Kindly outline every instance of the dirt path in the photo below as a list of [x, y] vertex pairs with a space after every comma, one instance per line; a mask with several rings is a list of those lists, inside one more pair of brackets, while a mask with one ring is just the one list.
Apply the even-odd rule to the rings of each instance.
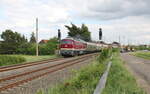
[[147, 93], [148, 94], [150, 94], [150, 60], [148, 60], [141, 58], [130, 55], [128, 53], [125, 53], [121, 54], [123, 60], [125, 61], [128, 68], [131, 73], [135, 76], [138, 83], [142, 88], [144, 88]]

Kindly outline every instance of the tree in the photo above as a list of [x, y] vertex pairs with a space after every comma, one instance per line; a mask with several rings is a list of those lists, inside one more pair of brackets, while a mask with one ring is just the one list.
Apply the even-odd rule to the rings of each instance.
[[34, 32], [32, 32], [30, 39], [30, 43], [36, 43], [36, 40]]
[[20, 36], [22, 35], [16, 32], [11, 31], [13, 30], [4, 30], [6, 31], [2, 32], [1, 38], [3, 39], [2, 44], [1, 42], [2, 53], [9, 54], [16, 53], [16, 52], [20, 45], [27, 42], [27, 40], [24, 36]]
[[2, 51], [2, 41], [0, 41], [0, 54]]
[[55, 50], [57, 49], [58, 43], [58, 38], [54, 37], [52, 38], [47, 42], [49, 43], [44, 44], [40, 44], [39, 47], [39, 51], [40, 55], [44, 55], [55, 54]]
[[91, 41], [91, 34], [88, 29], [88, 27], [84, 24], [82, 24], [81, 29], [81, 35], [83, 40], [87, 41]]
[[88, 27], [84, 24], [83, 23], [81, 27], [77, 27], [77, 26], [71, 23], [71, 26], [69, 26], [65, 25], [65, 27], [69, 30], [68, 35], [68, 36], [73, 37], [79, 38], [86, 41], [91, 41], [91, 34], [88, 29]]

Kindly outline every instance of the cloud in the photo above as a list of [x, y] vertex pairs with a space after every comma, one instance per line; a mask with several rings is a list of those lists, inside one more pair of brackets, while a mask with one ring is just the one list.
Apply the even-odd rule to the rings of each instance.
[[[150, 6], [148, 5], [150, 5], [150, 1], [148, 0], [84, 0], [80, 1], [80, 4], [78, 0], [75, 1], [77, 2], [73, 2], [76, 7], [76, 5], [79, 6], [73, 9], [76, 9], [74, 14], [75, 14], [80, 17], [84, 18], [91, 19], [107, 20], [120, 19], [130, 16], [137, 16], [150, 15], [150, 11], [149, 10]], [[72, 2], [72, 1], [73, 0], [69, 1]]]
[[42, 1], [38, 0], [32, 0], [32, 2], [29, 0], [2, 0], [1, 3], [2, 1], [1, 5], [2, 5], [5, 12], [4, 13], [6, 17], [7, 19], [8, 17], [8, 21], [12, 22], [13, 24], [17, 26], [21, 27], [25, 26], [24, 27], [32, 26], [34, 22], [33, 22], [37, 16], [40, 20], [41, 18], [41, 23], [47, 23], [45, 24], [50, 23], [48, 24], [55, 23], [62, 23], [68, 20], [69, 19], [70, 19], [66, 8], [64, 7], [59, 6], [57, 3], [53, 2], [43, 3]]
[[[53, 1], [46, 2], [43, 0], [32, 0], [32, 3], [31, 0], [1, 0], [0, 3], [0, 7], [3, 11], [3, 15], [0, 15], [0, 18], [4, 17], [3, 18], [5, 19], [0, 19], [1, 29], [0, 27], [0, 32], [4, 31], [6, 29], [11, 29], [18, 32], [26, 35], [29, 37], [31, 33], [31, 32], [35, 31], [35, 20], [37, 16], [39, 19], [39, 30], [46, 34], [42, 34], [40, 35], [43, 39], [43, 36], [46, 36], [48, 39], [47, 32], [51, 31], [56, 31], [55, 30], [54, 28], [58, 28], [62, 25], [61, 24], [65, 23], [69, 20], [71, 19], [67, 11], [69, 11], [64, 7], [63, 7], [59, 4]], [[49, 35], [53, 35], [49, 37], [55, 36], [55, 33], [53, 32], [53, 33]]]
[[150, 10], [149, 12], [150, 6], [150, 0], [31, 0], [0, 0], [0, 25], [1, 25], [0, 29], [0, 33], [6, 29], [11, 29], [25, 35], [29, 38], [31, 33], [31, 32], [35, 31], [35, 18], [38, 17], [39, 19], [39, 38], [42, 39], [48, 39], [54, 36], [57, 36], [57, 29], [60, 28], [63, 33], [63, 38], [67, 36], [67, 34], [68, 30], [63, 26], [70, 23], [71, 21], [80, 26], [82, 22], [88, 25], [89, 29], [92, 33], [92, 39], [94, 40], [98, 40], [98, 28], [101, 27], [103, 28], [104, 38], [104, 40], [109, 41], [107, 42], [114, 41], [118, 41], [119, 36], [121, 36], [122, 41], [126, 44], [128, 40], [133, 40], [140, 41], [144, 43], [148, 43], [150, 40], [148, 35], [150, 34]]

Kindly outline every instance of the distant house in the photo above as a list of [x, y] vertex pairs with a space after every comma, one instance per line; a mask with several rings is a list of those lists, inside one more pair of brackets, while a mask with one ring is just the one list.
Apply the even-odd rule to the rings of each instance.
[[108, 47], [108, 44], [103, 41], [100, 41], [96, 43], [103, 47]]
[[50, 40], [42, 40], [38, 43], [41, 44], [49, 43], [47, 42]]
[[121, 46], [120, 43], [116, 42], [113, 42], [112, 45], [113, 48], [117, 48]]

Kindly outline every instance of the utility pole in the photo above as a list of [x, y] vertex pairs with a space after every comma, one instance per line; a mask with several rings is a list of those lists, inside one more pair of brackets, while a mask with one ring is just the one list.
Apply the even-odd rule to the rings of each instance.
[[36, 56], [40, 55], [39, 54], [38, 43], [38, 18], [36, 18]]

